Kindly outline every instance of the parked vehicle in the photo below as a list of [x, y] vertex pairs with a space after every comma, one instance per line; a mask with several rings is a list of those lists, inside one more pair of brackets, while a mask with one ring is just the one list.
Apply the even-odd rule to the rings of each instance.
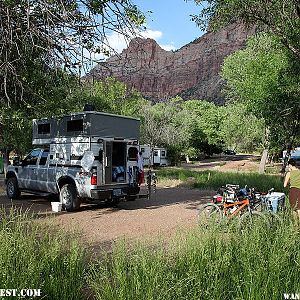
[[236, 155], [236, 152], [233, 150], [228, 149], [223, 152], [225, 155]]
[[[300, 147], [297, 147], [291, 151], [290, 155], [291, 156], [287, 158], [289, 159], [291, 158], [295, 160], [297, 165], [299, 166], [300, 164]], [[287, 154], [287, 152], [285, 149], [283, 152], [282, 162], [284, 162], [286, 158]]]
[[142, 153], [143, 160], [145, 166], [167, 166], [170, 164], [168, 159], [167, 156], [167, 149], [162, 147], [155, 147], [151, 148], [150, 145], [140, 145], [140, 150]]
[[47, 195], [53, 194], [58, 195], [64, 209], [71, 211], [77, 210], [83, 200], [115, 202], [124, 199], [133, 199], [137, 197], [140, 190], [138, 183], [138, 175], [139, 171], [137, 162], [139, 130], [139, 119], [91, 111], [87, 111], [63, 116], [60, 120], [56, 118], [33, 120], [33, 144], [35, 148], [21, 161], [9, 166], [6, 174], [7, 196], [12, 199], [18, 198], [22, 192], [29, 192], [34, 194]]

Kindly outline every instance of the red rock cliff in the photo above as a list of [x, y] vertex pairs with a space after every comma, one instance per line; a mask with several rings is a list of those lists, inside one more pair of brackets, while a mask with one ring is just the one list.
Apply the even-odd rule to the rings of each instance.
[[254, 33], [254, 30], [248, 30], [242, 25], [233, 24], [215, 33], [208, 33], [176, 51], [165, 51], [152, 39], [135, 38], [129, 44], [128, 48], [124, 50], [119, 56], [114, 56], [110, 58], [105, 62], [97, 65], [87, 76], [97, 79], [101, 79], [108, 76], [112, 76], [141, 92], [145, 97], [156, 100], [160, 100], [175, 96], [180, 95], [185, 99], [199, 99], [210, 100], [219, 103], [223, 103], [223, 97], [221, 92], [222, 86], [222, 81], [219, 74], [224, 58], [235, 51], [244, 47], [247, 38]]

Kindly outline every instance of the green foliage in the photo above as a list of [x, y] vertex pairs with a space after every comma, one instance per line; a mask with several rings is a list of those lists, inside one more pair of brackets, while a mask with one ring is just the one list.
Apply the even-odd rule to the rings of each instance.
[[223, 113], [223, 118], [219, 128], [220, 132], [222, 136], [224, 145], [229, 149], [233, 149], [239, 152], [252, 152], [259, 149], [263, 147], [265, 136], [265, 128], [264, 119], [259, 119], [254, 116], [254, 114], [249, 112], [244, 104], [240, 103], [236, 103], [227, 105], [221, 109]]
[[299, 39], [300, 29], [300, 5], [298, 1], [290, 0], [276, 0], [272, 1], [256, 0], [211, 0], [207, 1], [201, 0], [194, 0], [197, 4], [202, 5], [202, 9], [199, 15], [194, 15], [192, 19], [203, 28], [208, 28], [215, 30], [232, 23], [241, 22], [249, 26], [257, 26], [264, 31], [274, 34], [278, 37], [278, 41], [299, 60], [300, 58], [300, 43]]
[[250, 39], [245, 50], [239, 51], [226, 58], [222, 70], [222, 75], [227, 82], [227, 92], [228, 98], [244, 102], [249, 110], [259, 117], [264, 119], [270, 131], [270, 141], [273, 146], [284, 146], [287, 141], [298, 135], [299, 119], [300, 121], [299, 110], [300, 105], [299, 98], [299, 69], [300, 65], [289, 57], [286, 51], [279, 45], [277, 39], [272, 36], [264, 34], [260, 34], [255, 38]]
[[33, 1], [22, 0], [18, 1], [0, 1], [0, 11], [1, 17], [0, 21], [1, 29], [0, 42], [2, 46], [0, 50], [0, 61], [1, 65], [0, 74], [1, 83], [0, 94], [0, 103], [7, 106], [16, 105], [23, 101], [31, 104], [31, 98], [25, 97], [24, 92], [31, 88], [29, 77], [36, 67], [37, 63], [48, 69], [54, 69], [61, 68], [70, 72], [78, 72], [80, 76], [84, 67], [91, 63], [91, 53], [108, 52], [112, 50], [108, 44], [106, 33], [110, 34], [115, 31], [128, 38], [133, 36], [136, 28], [141, 26], [145, 21], [143, 13], [129, 0], [116, 0], [112, 1], [104, 0], [81, 1], [73, 0], [63, 0], [59, 1], [47, 0], [39, 0]]
[[196, 100], [184, 101], [178, 97], [161, 103], [153, 104], [148, 102], [143, 106], [139, 115], [142, 122], [142, 142], [153, 145], [168, 146], [171, 160], [175, 163], [178, 161], [181, 154], [185, 155], [191, 158], [197, 158], [203, 153], [210, 156], [214, 153], [220, 153], [224, 147], [233, 147], [240, 151], [251, 151], [255, 150], [262, 145], [265, 127], [264, 122], [248, 112], [245, 106], [241, 104], [231, 105], [227, 107], [221, 107], [209, 102]]
[[182, 111], [181, 106], [182, 99], [178, 97], [164, 102], [157, 103], [153, 105], [149, 102], [148, 102], [141, 108], [140, 115], [142, 122], [142, 126], [141, 130], [142, 134], [142, 142], [147, 143], [151, 145], [170, 145], [178, 147], [182, 145], [186, 139], [185, 131], [186, 127], [184, 125], [180, 120], [181, 120]]

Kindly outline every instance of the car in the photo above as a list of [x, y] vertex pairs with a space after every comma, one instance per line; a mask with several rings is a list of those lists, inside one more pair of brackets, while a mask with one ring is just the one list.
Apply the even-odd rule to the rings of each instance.
[[233, 150], [228, 149], [223, 152], [225, 155], [236, 155], [236, 152]]

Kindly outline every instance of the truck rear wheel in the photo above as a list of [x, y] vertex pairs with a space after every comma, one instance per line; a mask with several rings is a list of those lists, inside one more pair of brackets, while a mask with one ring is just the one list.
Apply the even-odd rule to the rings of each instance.
[[18, 186], [18, 182], [16, 177], [12, 177], [7, 179], [6, 187], [6, 191], [8, 198], [13, 199], [18, 199], [20, 197], [21, 193]]
[[63, 208], [67, 211], [71, 212], [79, 209], [80, 205], [80, 201], [77, 195], [76, 187], [72, 184], [66, 184], [61, 188], [60, 193], [60, 201], [62, 204]]

